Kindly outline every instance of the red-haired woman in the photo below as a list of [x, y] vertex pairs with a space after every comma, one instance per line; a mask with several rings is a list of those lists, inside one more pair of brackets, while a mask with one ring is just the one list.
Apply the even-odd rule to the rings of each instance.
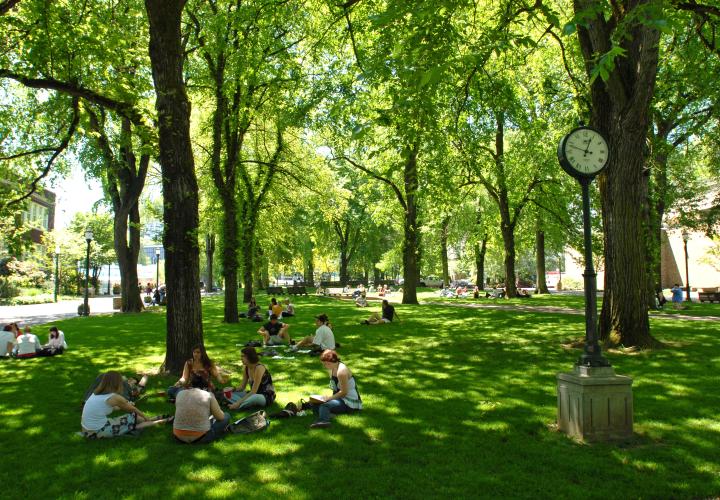
[[332, 396], [322, 398], [323, 403], [315, 403], [312, 408], [317, 418], [315, 422], [311, 424], [310, 428], [322, 428], [330, 426], [331, 414], [347, 413], [362, 410], [362, 401], [357, 388], [356, 381], [351, 371], [339, 358], [336, 351], [327, 348], [320, 356], [320, 361], [330, 374], [330, 386], [333, 392]]

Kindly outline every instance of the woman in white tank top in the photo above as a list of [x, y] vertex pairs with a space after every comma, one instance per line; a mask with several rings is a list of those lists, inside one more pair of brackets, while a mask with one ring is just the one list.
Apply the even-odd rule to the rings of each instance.
[[[149, 418], [119, 394], [123, 391], [123, 376], [118, 372], [111, 371], [104, 374], [99, 385], [84, 405], [81, 421], [82, 433], [88, 438], [105, 438], [123, 435], [135, 430], [171, 421], [172, 417], [167, 418], [157, 417]], [[129, 413], [113, 418], [108, 417], [116, 409], [124, 410]]]

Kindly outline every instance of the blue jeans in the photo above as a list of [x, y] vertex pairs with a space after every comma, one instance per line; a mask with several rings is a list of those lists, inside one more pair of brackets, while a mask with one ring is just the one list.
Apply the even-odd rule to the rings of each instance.
[[222, 420], [218, 420], [212, 419], [211, 429], [195, 442], [199, 444], [208, 443], [221, 437], [225, 434], [227, 428], [230, 422], [230, 416], [228, 412], [224, 412], [224, 417]]
[[184, 387], [180, 386], [170, 386], [166, 391], [168, 399], [171, 400], [175, 400], [177, 396], [178, 393], [184, 389]]
[[320, 405], [313, 405], [312, 409], [314, 414], [317, 416], [317, 421], [322, 422], [329, 422], [332, 414], [338, 414], [347, 413], [352, 410], [343, 400], [332, 400]]

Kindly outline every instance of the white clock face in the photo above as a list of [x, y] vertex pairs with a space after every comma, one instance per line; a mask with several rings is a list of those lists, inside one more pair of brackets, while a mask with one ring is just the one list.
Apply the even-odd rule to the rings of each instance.
[[594, 174], [601, 170], [606, 164], [608, 157], [608, 148], [605, 139], [597, 132], [591, 129], [578, 129], [570, 134], [565, 143], [565, 156], [570, 165], [579, 172], [583, 174]]

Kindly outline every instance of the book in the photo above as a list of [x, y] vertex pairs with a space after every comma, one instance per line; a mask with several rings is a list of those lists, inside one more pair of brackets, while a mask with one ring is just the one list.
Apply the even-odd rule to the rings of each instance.
[[318, 395], [309, 395], [309, 401], [312, 403], [318, 404], [322, 404], [326, 402], [324, 396]]

